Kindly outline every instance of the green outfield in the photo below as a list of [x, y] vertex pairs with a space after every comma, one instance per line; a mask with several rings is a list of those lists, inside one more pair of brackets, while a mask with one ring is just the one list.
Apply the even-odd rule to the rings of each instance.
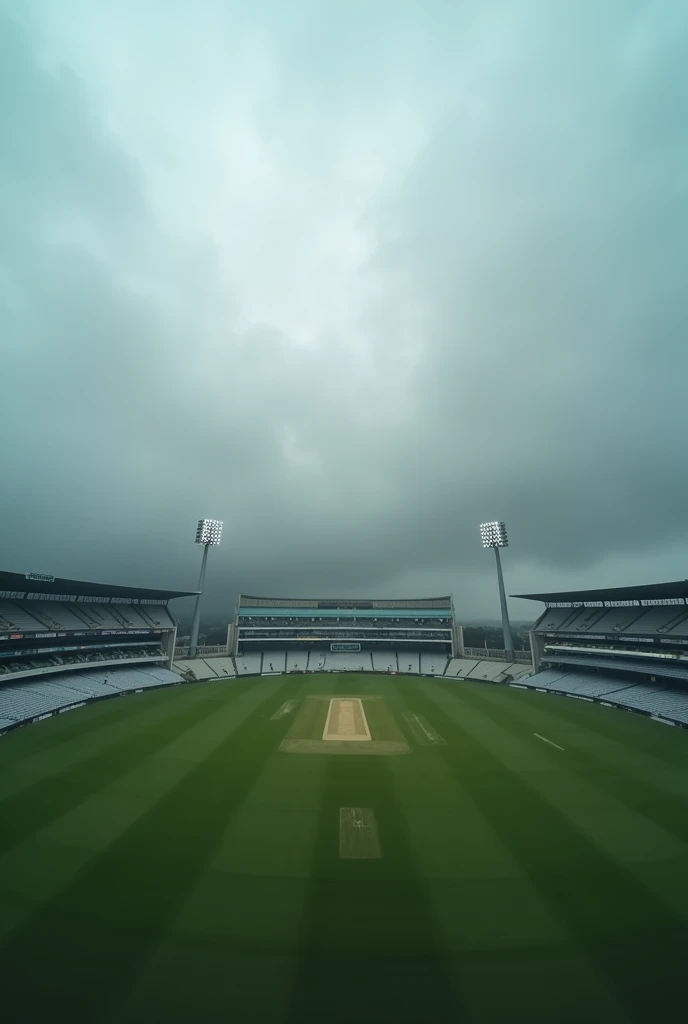
[[0, 740], [0, 1011], [6, 1021], [135, 1022], [446, 1022], [668, 1022], [686, 1019], [684, 969], [688, 959], [688, 734], [631, 714], [561, 697], [475, 683], [365, 675], [284, 676], [183, 686], [92, 705], [9, 734]]

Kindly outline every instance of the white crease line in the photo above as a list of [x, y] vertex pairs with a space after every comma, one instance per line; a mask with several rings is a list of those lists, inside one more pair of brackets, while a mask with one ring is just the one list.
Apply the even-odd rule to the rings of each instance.
[[420, 727], [427, 738], [434, 743], [435, 737], [424, 725], [417, 715], [413, 717], [415, 717], [416, 721]]
[[552, 741], [541, 735], [533, 732], [533, 735], [545, 742], [551, 745], [560, 750], [564, 751], [565, 749]]
[[431, 743], [444, 745], [444, 740], [436, 733], [427, 728], [426, 727], [421, 719], [419, 715], [413, 715], [412, 717], [416, 722], [426, 737]]

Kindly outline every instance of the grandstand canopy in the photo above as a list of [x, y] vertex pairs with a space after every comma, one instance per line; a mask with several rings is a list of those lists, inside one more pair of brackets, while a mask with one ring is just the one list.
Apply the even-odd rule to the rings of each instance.
[[329, 618], [384, 619], [451, 619], [452, 613], [450, 609], [405, 608], [398, 609], [378, 608], [298, 608], [242, 606], [239, 610], [239, 618], [281, 618], [288, 619], [299, 618], [308, 619], [312, 618], [323, 619]]
[[688, 599], [688, 580], [674, 582], [589, 590], [556, 592], [536, 594], [528, 594], [510, 595], [515, 598], [531, 600], [547, 603], [578, 603], [632, 601], [647, 601], [652, 600], [663, 601], [679, 599]]
[[194, 596], [197, 592], [184, 592], [123, 586], [72, 580], [35, 573], [24, 574], [0, 571], [0, 591], [29, 594], [61, 595], [72, 595], [78, 597], [122, 598], [140, 602], [168, 600], [190, 596]]
[[452, 596], [412, 599], [379, 599], [285, 598], [263, 597], [242, 594], [239, 598], [239, 608], [242, 613], [246, 613], [246, 608], [305, 610], [317, 613], [327, 609], [351, 611], [390, 609], [398, 610], [411, 609], [431, 610], [440, 609], [452, 609]]

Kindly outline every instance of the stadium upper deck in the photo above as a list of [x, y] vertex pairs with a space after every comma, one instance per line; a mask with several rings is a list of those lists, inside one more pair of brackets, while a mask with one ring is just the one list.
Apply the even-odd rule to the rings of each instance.
[[688, 580], [642, 586], [515, 596], [544, 602], [547, 607], [530, 632], [534, 666], [555, 664], [627, 672], [637, 676], [673, 678], [677, 673], [688, 681]]
[[452, 654], [458, 647], [457, 634], [452, 597], [413, 599], [297, 599], [258, 597], [241, 594], [234, 622], [232, 650], [236, 653], [271, 649], [277, 645], [284, 650], [307, 650], [354, 651], [387, 649], [430, 650]]
[[172, 665], [177, 625], [168, 611], [169, 600], [190, 595], [184, 592], [121, 586], [57, 578], [46, 574], [0, 572], [0, 681], [15, 681], [34, 676], [51, 676], [96, 664], [102, 667], [145, 662]]

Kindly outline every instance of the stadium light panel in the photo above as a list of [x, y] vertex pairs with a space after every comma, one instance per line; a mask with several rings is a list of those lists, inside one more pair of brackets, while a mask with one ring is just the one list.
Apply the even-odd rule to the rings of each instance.
[[216, 546], [220, 544], [223, 526], [222, 521], [211, 519], [202, 519], [198, 521], [195, 543], [209, 546]]
[[506, 526], [503, 521], [492, 521], [480, 525], [480, 531], [482, 543], [485, 548], [495, 548], [508, 546], [508, 540]]

